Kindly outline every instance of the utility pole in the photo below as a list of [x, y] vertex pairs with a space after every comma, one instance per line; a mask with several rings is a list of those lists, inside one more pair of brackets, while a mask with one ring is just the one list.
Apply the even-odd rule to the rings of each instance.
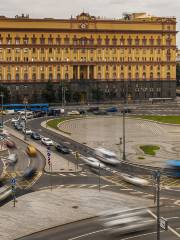
[[26, 120], [27, 115], [26, 117], [27, 107], [27, 100], [28, 99], [24, 98], [25, 110], [25, 129], [24, 136], [24, 140], [27, 140], [26, 136], [27, 122], [27, 118]]
[[156, 192], [157, 208], [157, 214], [156, 212], [157, 218], [157, 240], [160, 240], [160, 171], [158, 171], [160, 170], [156, 171]]
[[4, 95], [1, 91], [1, 96], [0, 94], [1, 98], [1, 125], [3, 129], [3, 101]]
[[100, 167], [100, 162], [99, 165], [99, 193], [101, 189], [100, 190], [101, 186], [100, 188], [101, 184], [101, 180]]
[[126, 160], [126, 155], [125, 150], [126, 152], [125, 147], [125, 110], [123, 106], [123, 160]]

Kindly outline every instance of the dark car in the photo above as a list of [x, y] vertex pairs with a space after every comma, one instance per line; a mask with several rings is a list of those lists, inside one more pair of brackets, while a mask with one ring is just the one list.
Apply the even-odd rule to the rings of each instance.
[[23, 126], [19, 124], [17, 125], [15, 125], [16, 130], [21, 131], [23, 128]]
[[98, 110], [100, 111], [94, 111], [93, 113], [96, 115], [107, 115], [107, 112], [103, 110]]
[[27, 179], [31, 178], [32, 176], [36, 174], [36, 168], [34, 167], [27, 167], [24, 172], [22, 176], [22, 178]]
[[99, 107], [89, 107], [91, 108], [87, 109], [87, 112], [92, 112], [92, 113], [96, 111], [96, 112], [99, 111]]
[[70, 152], [69, 148], [67, 148], [67, 147], [60, 144], [58, 144], [57, 146], [56, 144], [56, 149], [57, 151], [65, 154], [69, 154]]
[[79, 112], [81, 114], [85, 114], [87, 112], [83, 109], [80, 109]]
[[118, 109], [115, 107], [110, 107], [112, 108], [108, 108], [106, 111], [111, 113], [116, 112], [118, 112]]
[[41, 137], [39, 133], [34, 132], [31, 134], [31, 138], [35, 140], [41, 140]]
[[124, 110], [125, 113], [131, 113], [131, 109], [126, 107], [127, 108], [122, 109], [121, 113], [122, 111], [122, 114]]

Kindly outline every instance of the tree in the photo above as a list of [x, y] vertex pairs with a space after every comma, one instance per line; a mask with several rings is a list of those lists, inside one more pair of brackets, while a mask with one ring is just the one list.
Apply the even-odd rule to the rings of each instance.
[[178, 85], [180, 85], [180, 63], [177, 63], [176, 68], [176, 80]]
[[53, 83], [50, 81], [48, 81], [46, 85], [46, 87], [44, 91], [42, 92], [42, 96], [46, 102], [47, 101], [48, 103], [52, 102], [55, 102], [56, 99], [54, 90]]
[[10, 92], [8, 88], [6, 86], [0, 85], [0, 93], [1, 93], [4, 95], [3, 99], [4, 103], [9, 103], [10, 101]]

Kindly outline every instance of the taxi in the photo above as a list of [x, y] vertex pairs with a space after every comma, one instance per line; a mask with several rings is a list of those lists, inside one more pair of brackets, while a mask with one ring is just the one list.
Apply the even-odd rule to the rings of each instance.
[[26, 150], [27, 154], [31, 157], [35, 157], [37, 155], [37, 151], [35, 147], [32, 145], [28, 145]]

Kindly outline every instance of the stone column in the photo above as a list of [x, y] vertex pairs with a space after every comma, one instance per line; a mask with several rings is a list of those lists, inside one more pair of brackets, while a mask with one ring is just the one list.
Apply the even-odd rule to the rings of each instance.
[[80, 66], [78, 64], [78, 81], [80, 78]]

